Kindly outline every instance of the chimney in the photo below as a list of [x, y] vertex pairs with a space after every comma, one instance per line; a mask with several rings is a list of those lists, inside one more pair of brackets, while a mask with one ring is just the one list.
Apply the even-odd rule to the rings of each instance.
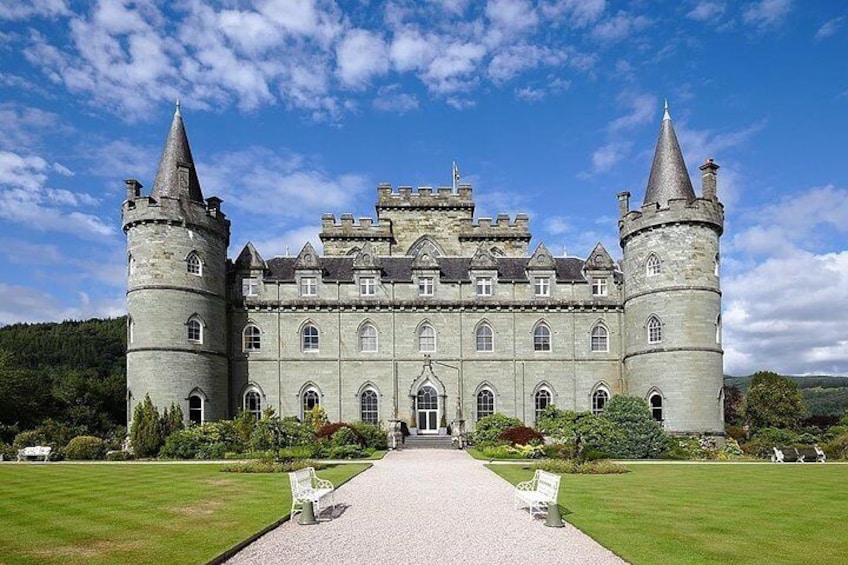
[[135, 179], [128, 179], [124, 181], [126, 186], [126, 194], [127, 200], [132, 200], [140, 197], [140, 193], [142, 186], [140, 182]]
[[629, 192], [626, 191], [618, 193], [619, 211], [620, 217], [626, 216], [629, 212], [630, 208], [629, 204], [631, 193]]
[[703, 198], [712, 201], [717, 201], [717, 171], [719, 167], [712, 158], [709, 158], [703, 165], [699, 167], [702, 172], [702, 194]]

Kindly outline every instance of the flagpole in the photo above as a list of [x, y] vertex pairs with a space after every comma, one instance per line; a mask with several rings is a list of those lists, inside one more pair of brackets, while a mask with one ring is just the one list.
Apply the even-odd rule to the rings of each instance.
[[452, 180], [452, 192], [455, 194], [457, 191], [457, 174], [456, 176], [457, 169], [455, 161], [453, 162], [452, 163], [452, 170], [451, 174]]

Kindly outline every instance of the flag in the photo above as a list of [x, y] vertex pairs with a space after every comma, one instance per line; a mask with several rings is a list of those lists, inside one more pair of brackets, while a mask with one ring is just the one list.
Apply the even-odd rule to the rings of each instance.
[[460, 179], [460, 175], [458, 167], [455, 161], [452, 163], [453, 185], [453, 191], [456, 192], [457, 187], [457, 183], [458, 183]]

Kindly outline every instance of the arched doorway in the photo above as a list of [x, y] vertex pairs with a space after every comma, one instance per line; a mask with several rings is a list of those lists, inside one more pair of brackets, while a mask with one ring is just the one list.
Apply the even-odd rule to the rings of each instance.
[[439, 422], [438, 405], [438, 395], [436, 390], [431, 384], [427, 383], [420, 387], [416, 399], [416, 405], [418, 428], [418, 434], [437, 434]]

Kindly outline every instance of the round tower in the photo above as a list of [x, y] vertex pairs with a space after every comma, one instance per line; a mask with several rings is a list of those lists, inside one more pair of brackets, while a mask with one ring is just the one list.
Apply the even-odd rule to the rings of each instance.
[[127, 377], [128, 423], [132, 420], [134, 407], [148, 394], [160, 412], [173, 403], [181, 407], [186, 421], [204, 422], [228, 417], [228, 382], [226, 283], [227, 253], [230, 223], [220, 209], [221, 199], [212, 196], [204, 201], [178, 105], [174, 115], [150, 196], [141, 196], [141, 184], [134, 180], [127, 180], [127, 198], [122, 207], [123, 230], [127, 238], [128, 283], [127, 298], [128, 322]]
[[703, 167], [703, 195], [699, 198], [694, 192], [666, 105], [643, 205], [639, 211], [629, 211], [629, 193], [620, 193], [620, 244], [623, 250], [625, 343], [623, 363], [629, 394], [644, 398], [668, 432], [723, 434], [723, 354], [721, 342], [721, 295], [719, 275], [719, 241], [724, 226], [724, 210], [716, 195], [716, 173], [718, 166], [710, 160]]

